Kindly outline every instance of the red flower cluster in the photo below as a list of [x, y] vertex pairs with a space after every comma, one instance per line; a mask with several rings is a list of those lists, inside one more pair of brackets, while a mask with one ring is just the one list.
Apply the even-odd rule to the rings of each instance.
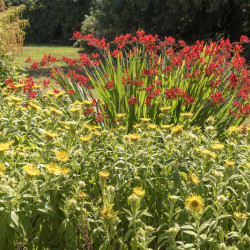
[[210, 98], [208, 100], [212, 105], [217, 104], [223, 103], [225, 102], [224, 98], [222, 94], [222, 92], [218, 91], [216, 91], [213, 95], [213, 93], [209, 96]]
[[114, 80], [108, 80], [106, 85], [105, 86], [106, 89], [110, 89], [114, 87]]
[[137, 98], [133, 97], [131, 97], [128, 101], [129, 106], [130, 105], [134, 105], [138, 102]]

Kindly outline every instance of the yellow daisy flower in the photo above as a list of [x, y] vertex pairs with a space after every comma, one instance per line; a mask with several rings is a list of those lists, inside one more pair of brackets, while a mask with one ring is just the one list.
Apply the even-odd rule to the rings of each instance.
[[161, 125], [161, 127], [163, 130], [167, 130], [171, 129], [174, 125], [175, 124], [171, 124], [167, 125]]
[[185, 205], [186, 209], [187, 209], [192, 212], [197, 213], [201, 213], [203, 211], [204, 207], [204, 201], [202, 197], [198, 195], [191, 195], [187, 197], [185, 201]]
[[73, 104], [72, 102], [72, 105], [83, 105], [84, 103], [85, 102], [81, 102], [77, 100], [77, 102], [76, 100]]
[[0, 152], [2, 152], [8, 150], [10, 147], [14, 142], [13, 140], [8, 142], [2, 143], [0, 143]]
[[57, 93], [53, 96], [56, 98], [58, 98], [65, 94], [65, 91], [63, 91], [58, 93]]
[[134, 188], [133, 189], [133, 193], [138, 196], [141, 197], [145, 195], [146, 193], [146, 191], [141, 187], [136, 187]]
[[170, 106], [165, 106], [167, 107], [162, 107], [160, 108], [161, 112], [166, 112], [172, 109], [172, 107]]
[[24, 100], [21, 98], [19, 98], [14, 96], [10, 96], [7, 98], [11, 99], [9, 100], [16, 104], [19, 103], [20, 103]]
[[134, 127], [133, 128], [137, 129], [137, 128], [141, 126], [141, 124], [136, 124], [132, 126]]
[[85, 100], [82, 102], [86, 105], [91, 105], [92, 103], [92, 101]]
[[117, 118], [120, 119], [122, 119], [126, 117], [126, 113], [119, 113], [118, 115], [117, 113]]
[[87, 194], [83, 192], [80, 192], [78, 196], [80, 197], [78, 198], [82, 198], [82, 199], [87, 197]]
[[31, 166], [27, 165], [26, 165], [22, 168], [27, 172], [25, 173], [29, 176], [36, 176], [40, 174], [40, 170]]
[[97, 174], [99, 174], [100, 178], [105, 179], [107, 179], [110, 175], [110, 173], [105, 171], [101, 171]]
[[236, 211], [235, 210], [234, 215], [235, 217], [241, 220], [246, 220], [248, 217], [248, 215], [244, 213], [240, 213]]
[[233, 167], [234, 166], [236, 162], [234, 161], [229, 160], [225, 160], [226, 166]]
[[101, 214], [103, 217], [107, 219], [113, 216], [114, 215], [114, 211], [112, 207], [108, 207], [104, 206], [101, 212]]
[[199, 183], [199, 180], [195, 174], [191, 172], [189, 172], [189, 178], [192, 183], [196, 185], [200, 184]]
[[1, 175], [5, 174], [6, 170], [6, 168], [4, 164], [0, 162], [0, 174], [3, 174]]
[[208, 157], [211, 158], [216, 158], [216, 154], [215, 154], [212, 152], [206, 149], [202, 150], [202, 153]]
[[81, 107], [73, 107], [68, 110], [71, 112], [76, 113], [80, 111], [81, 111]]
[[148, 124], [148, 127], [151, 129], [156, 129], [157, 127], [157, 125], [153, 124], [149, 123], [151, 124]]
[[151, 118], [140, 118], [140, 119], [143, 123], [147, 123], [147, 122], [151, 121]]
[[56, 133], [52, 133], [49, 131], [45, 131], [45, 135], [47, 139], [53, 139], [59, 135]]
[[50, 108], [50, 111], [52, 115], [62, 115], [63, 113], [63, 112], [54, 108]]
[[58, 164], [54, 163], [50, 163], [45, 165], [48, 172], [55, 175], [64, 174], [68, 174], [70, 171], [70, 169], [62, 167], [61, 168]]
[[184, 118], [191, 118], [193, 115], [194, 114], [190, 112], [186, 112], [184, 113], [180, 113], [180, 116]]
[[183, 132], [183, 127], [185, 126], [181, 125], [180, 125], [173, 127], [171, 130], [171, 132], [174, 134], [179, 134]]
[[65, 151], [61, 150], [57, 150], [56, 152], [55, 150], [55, 153], [57, 160], [64, 162], [67, 162], [69, 158], [69, 154]]
[[140, 134], [136, 133], [132, 134], [128, 134], [130, 140], [133, 141], [138, 141], [140, 138]]
[[91, 135], [87, 135], [89, 136], [81, 137], [80, 138], [83, 142], [87, 142], [91, 140], [92, 136]]
[[36, 105], [32, 102], [30, 102], [29, 105], [32, 109], [38, 111], [42, 111], [42, 108], [40, 106]]
[[224, 149], [224, 145], [222, 144], [215, 144], [211, 146], [212, 149], [218, 151], [220, 151]]

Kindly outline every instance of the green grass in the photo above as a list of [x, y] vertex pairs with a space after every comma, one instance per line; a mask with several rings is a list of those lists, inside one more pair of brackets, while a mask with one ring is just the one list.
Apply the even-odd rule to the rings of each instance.
[[[42, 70], [44, 69], [34, 70], [29, 70], [31, 63], [32, 62], [26, 63], [25, 64], [25, 60], [30, 56], [33, 62], [40, 62], [44, 55], [48, 55], [49, 54], [54, 57], [58, 59], [62, 59], [62, 56], [73, 58], [78, 58], [80, 53], [83, 53], [82, 49], [80, 48], [61, 46], [52, 46], [36, 45], [32, 45], [30, 46], [24, 46], [23, 49], [22, 53], [18, 56], [17, 56], [15, 61], [20, 65], [23, 70], [21, 72], [33, 77], [33, 79], [37, 82], [44, 79], [48, 78], [50, 76], [49, 69], [53, 69], [53, 64], [49, 67], [44, 67], [49, 70], [47, 71]], [[61, 66], [62, 68], [66, 68], [65, 63], [61, 62], [58, 62], [54, 65]]]

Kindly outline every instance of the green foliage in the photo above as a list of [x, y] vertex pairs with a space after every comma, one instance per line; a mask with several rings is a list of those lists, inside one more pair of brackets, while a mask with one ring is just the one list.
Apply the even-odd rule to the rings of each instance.
[[[21, 0], [22, 3], [26, 4], [27, 8], [25, 12], [23, 13], [24, 17], [29, 19], [30, 26], [26, 30], [27, 33], [26, 40], [27, 43], [51, 43], [68, 44], [73, 32], [80, 29], [81, 22], [84, 16], [87, 12], [89, 7], [90, 1], [80, 0], [56, 0], [52, 1], [42, 0], [37, 1], [25, 0]], [[5, 1], [8, 6], [20, 4], [20, 1], [10, 0]]]
[[[175, 129], [153, 128], [147, 123], [142, 123], [127, 136], [125, 127], [119, 126], [111, 130], [104, 130], [93, 124], [89, 116], [83, 116], [82, 112], [89, 102], [73, 103], [69, 96], [64, 94], [50, 96], [46, 93], [46, 99], [27, 100], [27, 94], [16, 85], [16, 89], [2, 91], [0, 98], [0, 130], [1, 134], [0, 145], [0, 229], [0, 249], [26, 248], [31, 249], [150, 249], [179, 249], [219, 249], [225, 244], [227, 248], [235, 246], [239, 249], [246, 249], [249, 244], [249, 226], [250, 197], [249, 190], [250, 181], [249, 168], [249, 128], [244, 135], [241, 127], [232, 127], [225, 132], [226, 140], [222, 143], [216, 140], [216, 129], [211, 130], [211, 121], [205, 124], [206, 131], [203, 135], [198, 128], [192, 128], [188, 122], [177, 134]], [[201, 202], [199, 213], [192, 210], [197, 205], [187, 205], [187, 199], [192, 194], [196, 195], [196, 201]]]
[[142, 29], [153, 34], [157, 32], [160, 36], [164, 36], [165, 34], [174, 36], [178, 39], [183, 39], [190, 42], [197, 40], [204, 40], [217, 39], [229, 37], [233, 41], [238, 41], [241, 34], [250, 35], [249, 22], [250, 4], [248, 0], [230, 0], [220, 1], [216, 0], [210, 1], [195, 1], [171, 0], [165, 1], [143, 0], [137, 0], [133, 1], [129, 0], [93, 0], [90, 17], [86, 18], [82, 25], [82, 33], [87, 34], [83, 31], [89, 26], [89, 18], [97, 23], [91, 26], [96, 28], [92, 34], [104, 36], [109, 39], [121, 33], [130, 33], [134, 34], [138, 29]]

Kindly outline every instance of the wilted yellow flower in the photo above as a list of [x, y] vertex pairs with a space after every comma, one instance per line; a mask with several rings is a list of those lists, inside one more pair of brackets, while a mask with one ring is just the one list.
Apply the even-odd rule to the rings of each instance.
[[55, 153], [57, 160], [64, 162], [68, 161], [69, 157], [69, 154], [65, 151], [61, 150], [57, 150], [56, 152], [55, 150]]
[[133, 193], [138, 196], [141, 197], [145, 195], [146, 193], [146, 191], [141, 187], [136, 187], [134, 188], [133, 189]]
[[101, 212], [101, 214], [103, 217], [107, 219], [113, 216], [114, 215], [114, 211], [112, 207], [108, 207], [104, 206]]
[[173, 127], [171, 130], [171, 132], [174, 134], [179, 134], [183, 132], [183, 127], [185, 126], [181, 125], [180, 125]]
[[52, 115], [62, 115], [63, 113], [63, 112], [54, 108], [50, 108], [50, 111]]
[[71, 112], [76, 113], [80, 111], [81, 111], [81, 107], [73, 107], [68, 110]]
[[167, 107], [162, 107], [160, 108], [161, 112], [166, 112], [172, 109], [172, 107], [170, 106], [165, 106]]
[[143, 123], [147, 123], [147, 122], [151, 121], [151, 118], [140, 118], [140, 119]]
[[220, 178], [224, 177], [224, 174], [222, 172], [218, 171], [215, 170], [214, 172], [215, 176], [219, 177]]
[[31, 166], [27, 165], [26, 164], [23, 168], [26, 172], [27, 175], [32, 176], [36, 176], [40, 174], [40, 170]]
[[148, 127], [151, 129], [156, 129], [157, 127], [157, 125], [153, 124], [149, 123], [151, 124], [148, 124]]
[[107, 179], [110, 175], [110, 173], [105, 171], [101, 171], [98, 173], [101, 178], [103, 179]]
[[83, 142], [87, 142], [91, 140], [92, 136], [91, 135], [87, 135], [89, 136], [81, 137], [80, 138]]
[[198, 185], [199, 184], [199, 180], [195, 174], [191, 172], [189, 172], [189, 176], [190, 180], [193, 184]]
[[80, 192], [78, 196], [80, 197], [78, 198], [82, 198], [82, 199], [87, 197], [87, 194], [83, 192]]
[[194, 148], [195, 152], [199, 154], [202, 153], [203, 149], [201, 148]]
[[234, 161], [229, 160], [225, 160], [226, 165], [230, 167], [233, 167], [234, 166], [236, 162]]
[[120, 119], [122, 119], [126, 117], [126, 113], [119, 113], [118, 115], [117, 113], [117, 118]]
[[47, 138], [48, 139], [52, 139], [58, 136], [58, 134], [56, 133], [52, 133], [49, 131], [45, 131], [45, 135]]
[[0, 143], [0, 152], [2, 152], [8, 150], [10, 147], [14, 142], [13, 140], [8, 142], [2, 143]]
[[48, 163], [50, 164], [46, 164], [46, 168], [48, 172], [55, 175], [62, 174], [68, 174], [70, 171], [70, 169], [64, 167], [60, 167], [58, 164], [54, 163]]
[[204, 207], [204, 202], [203, 198], [199, 195], [191, 195], [187, 197], [185, 201], [185, 207], [190, 211], [196, 213], [201, 213], [203, 211]]
[[140, 134], [136, 133], [132, 134], [128, 134], [130, 140], [133, 141], [138, 141], [140, 138]]
[[235, 210], [234, 215], [235, 217], [241, 220], [246, 220], [248, 217], [248, 215], [244, 213], [240, 213], [236, 211]]
[[224, 149], [224, 145], [222, 144], [215, 144], [210, 147], [214, 150], [215, 150], [219, 151], [223, 149]]
[[4, 164], [0, 162], [0, 174], [5, 174], [6, 170], [6, 168]]
[[170, 124], [168, 125], [161, 125], [161, 128], [165, 130], [171, 129], [174, 125], [175, 124]]

